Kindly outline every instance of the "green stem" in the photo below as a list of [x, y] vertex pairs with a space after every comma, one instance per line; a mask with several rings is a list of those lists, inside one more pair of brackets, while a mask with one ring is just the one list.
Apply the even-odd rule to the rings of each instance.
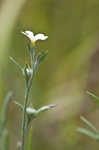
[[33, 73], [30, 80], [29, 79], [28, 84], [26, 84], [25, 98], [24, 105], [23, 113], [22, 126], [22, 150], [24, 150], [25, 144], [25, 134], [26, 120], [26, 110], [28, 102], [28, 99], [31, 87], [34, 75], [34, 73]]
[[26, 115], [26, 110], [28, 98], [29, 94], [29, 91], [26, 87], [26, 92], [24, 105], [23, 116], [22, 129], [22, 150], [24, 150], [24, 145], [25, 139], [24, 141], [25, 137], [25, 129]]
[[28, 103], [28, 99], [30, 91], [32, 84], [32, 83], [34, 76], [34, 71], [35, 73], [34, 68], [34, 58], [35, 52], [35, 48], [34, 46], [31, 50], [30, 48], [31, 63], [32, 68], [33, 72], [30, 79], [28, 80], [26, 80], [26, 86], [25, 97], [24, 106], [23, 113], [22, 126], [22, 150], [24, 150], [25, 144], [25, 139], [26, 127], [27, 119], [26, 121], [27, 118], [26, 117], [27, 113], [26, 115], [26, 110]]

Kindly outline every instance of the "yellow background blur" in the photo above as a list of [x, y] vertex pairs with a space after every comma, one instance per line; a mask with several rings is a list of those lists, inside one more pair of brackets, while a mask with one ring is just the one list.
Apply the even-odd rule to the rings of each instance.
[[23, 104], [24, 96], [24, 81], [20, 73], [14, 64], [9, 60], [9, 56], [12, 56], [23, 66], [29, 59], [27, 48], [28, 40], [19, 32], [26, 30], [31, 30], [35, 33], [44, 33], [49, 36], [48, 40], [37, 43], [38, 51], [43, 50], [48, 50], [49, 52], [48, 56], [45, 60], [41, 65], [34, 82], [30, 97], [32, 105], [36, 108], [39, 108], [41, 106], [53, 103], [57, 104], [56, 108], [42, 115], [32, 123], [33, 129], [33, 149], [38, 150], [98, 150], [98, 143], [89, 138], [82, 135], [76, 132], [76, 128], [80, 126], [85, 127], [81, 120], [79, 119], [81, 114], [89, 120], [99, 129], [99, 107], [86, 93], [87, 90], [91, 91], [99, 96], [99, 0], [30, 0], [1, 0], [0, 3], [0, 109], [2, 109], [3, 100], [5, 96], [9, 90], [13, 91], [12, 103], [9, 105], [9, 109], [7, 127], [9, 130], [11, 141], [11, 149], [14, 150], [17, 141], [20, 140], [21, 122], [21, 113], [13, 101], [15, 100]]

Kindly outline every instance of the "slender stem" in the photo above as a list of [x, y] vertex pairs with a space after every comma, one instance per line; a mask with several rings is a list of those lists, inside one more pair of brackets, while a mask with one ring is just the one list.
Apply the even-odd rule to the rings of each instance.
[[26, 84], [25, 98], [24, 105], [23, 113], [22, 126], [22, 150], [24, 150], [25, 142], [25, 133], [26, 119], [26, 110], [28, 102], [28, 99], [31, 87], [34, 75], [34, 73], [33, 73], [30, 80], [29, 79], [28, 84]]
[[22, 150], [24, 150], [25, 144], [25, 135], [26, 129], [25, 131], [26, 127], [26, 122], [27, 122], [26, 118], [27, 120], [26, 115], [26, 110], [28, 103], [28, 99], [30, 91], [32, 84], [32, 83], [34, 76], [34, 71], [35, 73], [34, 68], [34, 59], [35, 51], [35, 47], [33, 47], [33, 48], [30, 52], [31, 60], [31, 64], [33, 72], [30, 79], [27, 81], [26, 82], [26, 86], [25, 97], [24, 106], [23, 113], [22, 126]]
[[23, 116], [22, 129], [22, 150], [24, 150], [24, 146], [25, 138], [25, 129], [26, 115], [26, 110], [27, 104], [29, 93], [28, 87], [27, 89], [26, 87], [26, 92], [24, 105]]

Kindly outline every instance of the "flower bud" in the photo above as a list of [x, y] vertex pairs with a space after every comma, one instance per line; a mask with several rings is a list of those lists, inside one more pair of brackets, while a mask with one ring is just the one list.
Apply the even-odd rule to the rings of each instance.
[[26, 108], [26, 111], [28, 115], [32, 115], [36, 114], [36, 110], [33, 108], [30, 107]]

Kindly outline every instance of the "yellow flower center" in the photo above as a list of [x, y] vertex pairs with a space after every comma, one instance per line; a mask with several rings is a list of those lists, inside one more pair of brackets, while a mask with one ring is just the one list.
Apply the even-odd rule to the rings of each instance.
[[35, 46], [35, 43], [32, 39], [31, 42], [32, 46]]

